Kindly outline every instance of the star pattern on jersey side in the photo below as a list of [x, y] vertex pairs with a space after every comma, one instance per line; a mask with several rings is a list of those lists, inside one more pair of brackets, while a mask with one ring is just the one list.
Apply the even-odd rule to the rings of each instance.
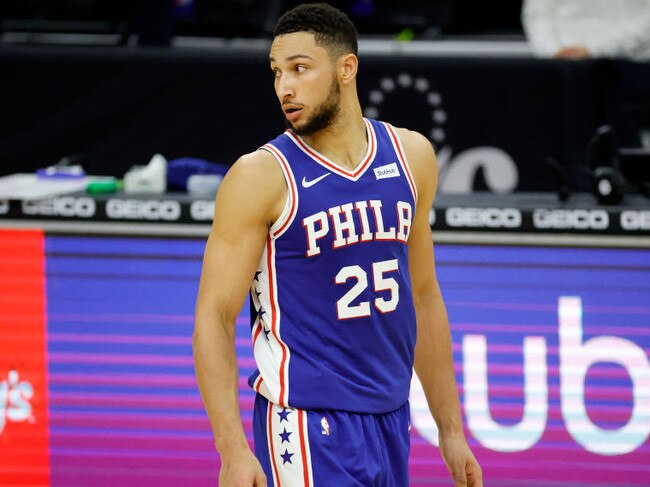
[[269, 334], [271, 330], [266, 328], [267, 327], [263, 327], [263, 331], [265, 334], [266, 339], [269, 340]]
[[278, 434], [282, 439], [281, 443], [287, 442], [290, 443], [289, 437], [292, 433], [291, 431], [287, 432], [286, 427], [285, 427], [283, 432]]
[[285, 407], [283, 410], [277, 413], [280, 417], [280, 422], [285, 421], [289, 422], [288, 421], [288, 415], [293, 411], [287, 410]]
[[287, 462], [292, 464], [291, 457], [295, 454], [293, 453], [288, 452], [288, 449], [285, 449], [285, 452], [281, 456], [283, 460], [283, 465], [287, 463]]
[[266, 315], [266, 312], [261, 306], [257, 311], [257, 315], [260, 320], [265, 313]]
[[255, 288], [254, 287], [254, 292], [257, 298], [259, 299], [259, 297], [262, 293], [260, 292]]
[[255, 273], [254, 280], [259, 282], [259, 275], [263, 272], [261, 271], [256, 271]]

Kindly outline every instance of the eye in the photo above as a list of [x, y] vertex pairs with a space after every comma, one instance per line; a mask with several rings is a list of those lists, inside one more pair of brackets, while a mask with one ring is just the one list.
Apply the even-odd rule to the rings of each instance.
[[302, 72], [306, 71], [307, 67], [305, 65], [299, 64], [300, 65], [296, 65], [295, 69], [298, 73], [302, 73]]
[[280, 70], [276, 68], [272, 68], [272, 72], [274, 77], [277, 78], [280, 76]]

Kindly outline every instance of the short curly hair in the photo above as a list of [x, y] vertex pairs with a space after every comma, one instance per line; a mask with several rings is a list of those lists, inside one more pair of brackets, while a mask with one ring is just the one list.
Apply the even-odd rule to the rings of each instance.
[[345, 13], [326, 3], [311, 3], [300, 5], [286, 12], [278, 19], [273, 32], [273, 38], [281, 35], [299, 32], [309, 32], [314, 33], [316, 44], [329, 50], [331, 54], [338, 56], [349, 53], [358, 54], [357, 32], [353, 23]]

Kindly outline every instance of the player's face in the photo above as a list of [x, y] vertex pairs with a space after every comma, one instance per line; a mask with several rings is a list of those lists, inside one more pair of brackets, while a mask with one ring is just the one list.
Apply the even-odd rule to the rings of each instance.
[[276, 37], [273, 42], [270, 54], [271, 68], [274, 74], [274, 86], [288, 126], [300, 135], [310, 135], [330, 126], [338, 115], [340, 108], [340, 88], [335, 69], [335, 65], [326, 49], [317, 45], [313, 33], [297, 32]]

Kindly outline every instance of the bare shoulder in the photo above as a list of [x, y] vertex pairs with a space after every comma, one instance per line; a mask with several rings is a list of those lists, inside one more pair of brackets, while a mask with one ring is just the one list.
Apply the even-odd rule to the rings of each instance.
[[419, 132], [399, 127], [395, 127], [396, 130], [405, 149], [408, 150], [423, 151], [433, 153], [433, 148], [429, 140], [424, 135]]
[[431, 184], [435, 186], [437, 179], [437, 162], [434, 149], [430, 141], [421, 133], [403, 128], [396, 128], [399, 137], [404, 149], [407, 160], [416, 180], [418, 187]]
[[220, 207], [235, 207], [240, 212], [254, 213], [271, 223], [280, 215], [286, 198], [287, 190], [285, 178], [279, 165], [272, 154], [265, 150], [258, 150], [242, 156], [233, 164], [222, 182], [217, 195], [216, 211], [219, 212]]
[[282, 186], [284, 183], [284, 177], [279, 165], [272, 154], [265, 150], [258, 150], [242, 156], [236, 161], [226, 175], [226, 179], [230, 179], [233, 183], [254, 184], [258, 183], [261, 185], [264, 183], [272, 188], [275, 186]]

